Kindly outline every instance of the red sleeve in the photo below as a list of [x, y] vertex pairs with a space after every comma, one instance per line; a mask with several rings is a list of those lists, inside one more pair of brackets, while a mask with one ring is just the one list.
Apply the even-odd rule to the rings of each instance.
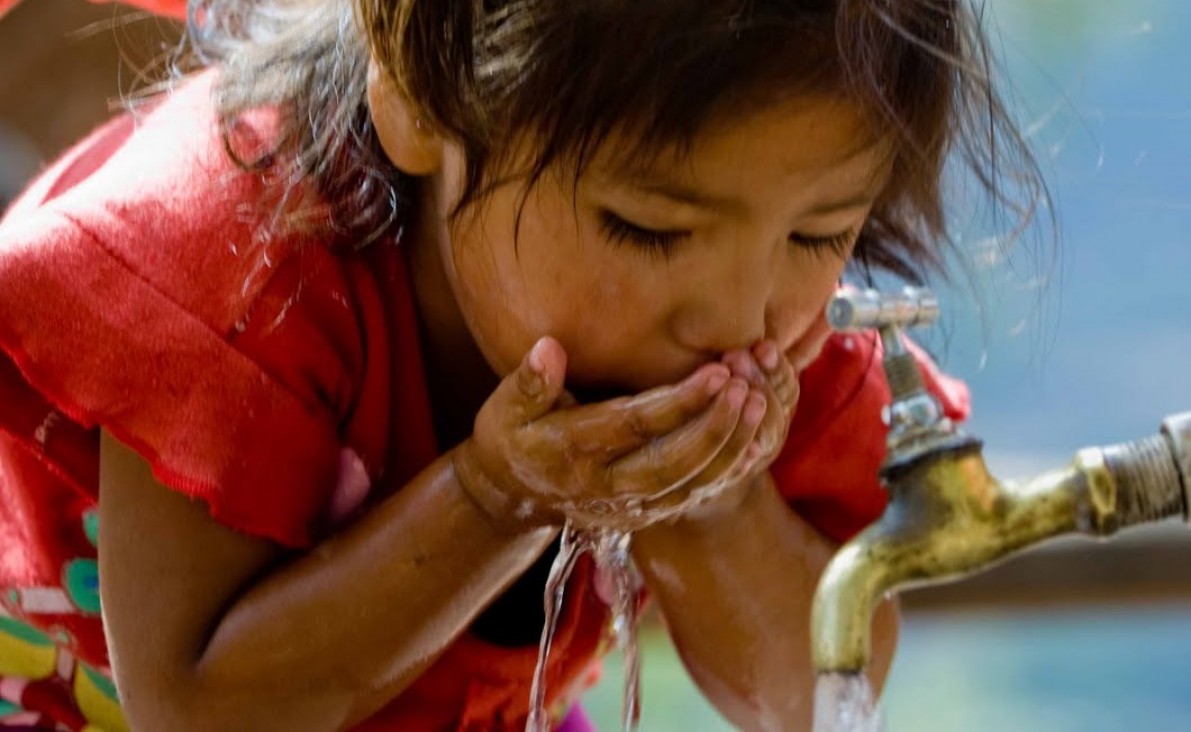
[[[187, 0], [119, 0], [120, 2], [152, 12], [156, 14], [182, 20], [187, 18]], [[114, 0], [91, 0], [92, 2], [101, 3], [111, 2]]]
[[[880, 516], [888, 499], [877, 475], [886, 452], [885, 442], [887, 430], [880, 414], [891, 398], [882, 367], [880, 342], [875, 333], [833, 335], [820, 356], [801, 376], [801, 398], [783, 452], [770, 469], [782, 494], [799, 514], [833, 541], [844, 542]], [[969, 395], [965, 384], [941, 373], [928, 356], [913, 344], [909, 344], [922, 368], [928, 389], [939, 399], [946, 415], [956, 421], [966, 419], [970, 410]]]
[[273, 235], [264, 246], [252, 206], [268, 206], [261, 177], [239, 170], [227, 158], [212, 114], [209, 77], [183, 87], [135, 125], [111, 125], [51, 169], [54, 179], [36, 183], [0, 225], [0, 349], [34, 389], [70, 419], [88, 429], [100, 425], [144, 455], [163, 484], [207, 503], [214, 518], [233, 528], [292, 546], [308, 545], [321, 522], [339, 474], [341, 426], [352, 409], [363, 361], [364, 338], [346, 266], [317, 242]]
[[356, 332], [350, 313], [328, 293], [340, 291], [334, 266], [312, 279], [302, 274], [311, 257], [283, 266], [248, 304], [241, 320], [226, 332], [216, 329], [127, 267], [97, 237], [76, 222], [54, 216], [9, 223], [0, 233], [0, 350], [14, 362], [28, 383], [73, 421], [85, 427], [100, 425], [144, 455], [162, 483], [207, 503], [214, 517], [228, 526], [291, 546], [307, 545], [323, 516], [337, 477], [340, 445], [337, 428], [350, 401], [353, 364], [359, 361], [357, 344], [342, 334]]
[[[120, 0], [126, 4], [141, 8], [160, 15], [182, 20], [187, 17], [187, 0]], [[0, 16], [2, 16], [18, 4], [19, 0], [0, 0]], [[113, 0], [92, 0], [92, 2], [101, 3], [111, 2]]]

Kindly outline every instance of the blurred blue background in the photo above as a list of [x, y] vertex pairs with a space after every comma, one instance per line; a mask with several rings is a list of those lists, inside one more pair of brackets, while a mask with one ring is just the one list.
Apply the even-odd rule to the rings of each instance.
[[1056, 267], [1034, 266], [1025, 250], [1015, 257], [1016, 272], [983, 273], [985, 329], [971, 297], [949, 296], [955, 321], [950, 347], [942, 354], [949, 369], [970, 381], [976, 399], [972, 431], [987, 438], [993, 457], [1024, 460], [1027, 466], [1048, 463], [1078, 446], [1151, 433], [1163, 414], [1191, 407], [1191, 278], [1191, 55], [1191, 3], [1178, 0], [997, 0], [987, 3], [1017, 100], [1018, 118], [1031, 134], [1057, 205], [1061, 257]]
[[[1191, 409], [1191, 6], [1188, 0], [990, 0], [986, 8], [1022, 126], [1029, 131], [1054, 198], [1061, 237], [1058, 263], [1050, 262], [1046, 231], [1030, 232], [1006, 264], [977, 272], [978, 298], [961, 287], [940, 288], [948, 317], [935, 332], [918, 335], [948, 368], [972, 385], [975, 412], [968, 430], [986, 440], [989, 464], [1002, 477], [1022, 477], [1066, 463], [1077, 448], [1151, 435], [1166, 414]], [[1186, 580], [1191, 580], [1190, 531], [1176, 525], [1141, 531], [1118, 541], [1132, 548], [1097, 592], [1089, 592], [1101, 554], [1116, 544], [1086, 550], [1086, 542], [1044, 568], [1052, 589], [1044, 601], [1008, 566], [1001, 581], [957, 604], [908, 601], [901, 645], [883, 698], [888, 732], [1055, 732], [1182, 731], [1191, 727], [1191, 581], [1180, 581], [1176, 567], [1140, 591], [1132, 580], [1155, 563], [1187, 563]], [[646, 642], [643, 729], [729, 730], [693, 689], [665, 637], [656, 631]], [[602, 729], [616, 729], [620, 700], [620, 660], [612, 658], [590, 704]]]

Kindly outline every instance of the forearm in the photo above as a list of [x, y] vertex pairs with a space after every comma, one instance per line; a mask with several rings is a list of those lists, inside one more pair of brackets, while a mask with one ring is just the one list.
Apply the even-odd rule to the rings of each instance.
[[[684, 664], [708, 699], [735, 725], [744, 729], [809, 729], [812, 721], [814, 676], [810, 661], [810, 611], [817, 580], [835, 548], [786, 506], [766, 474], [737, 509], [723, 515], [639, 531], [634, 542], [634, 557], [661, 609]], [[874, 620], [874, 658], [869, 670], [876, 689], [880, 688], [891, 661], [896, 638], [896, 611], [891, 603], [883, 604]]]
[[[463, 493], [448, 459], [441, 459], [348, 530], [256, 583], [222, 617], [194, 668], [193, 700], [226, 708], [214, 718], [232, 720], [242, 729], [329, 729], [366, 717], [414, 681], [469, 624], [477, 612], [532, 563], [549, 544], [555, 532], [549, 528], [510, 534], [496, 529]], [[278, 716], [281, 709], [290, 719], [282, 723]]]

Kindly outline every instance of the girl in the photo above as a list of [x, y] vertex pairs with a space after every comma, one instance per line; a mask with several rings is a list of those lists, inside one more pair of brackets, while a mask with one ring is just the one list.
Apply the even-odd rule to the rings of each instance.
[[[113, 120], [64, 156], [31, 186], [0, 227], [0, 526], [1, 688], [15, 726], [78, 730], [500, 730], [524, 727], [540, 623], [543, 579], [561, 523], [634, 530], [633, 557], [695, 682], [731, 722], [746, 729], [807, 729], [811, 715], [807, 612], [818, 574], [836, 545], [880, 514], [884, 387], [874, 339], [830, 337], [821, 314], [848, 264], [911, 276], [943, 259], [942, 164], [951, 151], [966, 157], [1002, 203], [994, 174], [1027, 153], [999, 110], [977, 24], [964, 4], [950, 0], [355, 0], [209, 0], [190, 7], [197, 57], [212, 68], [179, 84], [153, 108]], [[573, 574], [547, 672], [550, 710], [560, 728], [584, 728], [576, 702], [607, 639], [601, 578], [585, 563]], [[874, 683], [882, 683], [895, 643], [894, 609], [877, 615]], [[966, 414], [966, 392], [922, 362], [950, 417]]]

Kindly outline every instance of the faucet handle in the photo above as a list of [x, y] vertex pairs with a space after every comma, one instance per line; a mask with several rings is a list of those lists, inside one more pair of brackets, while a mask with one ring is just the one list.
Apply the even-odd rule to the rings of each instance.
[[931, 324], [938, 319], [940, 310], [938, 298], [927, 288], [906, 287], [899, 291], [886, 293], [873, 289], [840, 291], [828, 304], [826, 315], [829, 324], [836, 332], [853, 332], [877, 328], [884, 346], [884, 364], [888, 381], [895, 403], [925, 394], [925, 387], [916, 361], [906, 349], [901, 336], [902, 328]]
[[953, 428], [937, 400], [926, 388], [917, 360], [902, 341], [902, 328], [931, 324], [938, 319], [940, 312], [939, 300], [926, 288], [906, 287], [897, 292], [883, 293], [874, 289], [841, 291], [828, 304], [826, 315], [829, 325], [838, 332], [851, 332], [876, 328], [880, 335], [884, 351], [883, 364], [892, 400], [883, 413], [883, 418], [890, 429], [887, 437], [891, 460], [900, 457], [924, 438], [951, 435]]
[[905, 287], [901, 291], [885, 293], [872, 289], [840, 291], [828, 304], [826, 316], [831, 327], [838, 332], [848, 332], [876, 328], [881, 329], [891, 327], [903, 328], [931, 324], [938, 319], [940, 312], [939, 300], [929, 289], [917, 287]]

